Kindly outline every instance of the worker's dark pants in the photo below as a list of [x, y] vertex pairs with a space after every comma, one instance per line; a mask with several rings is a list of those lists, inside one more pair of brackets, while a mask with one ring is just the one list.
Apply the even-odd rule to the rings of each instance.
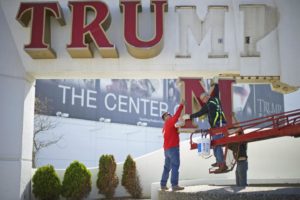
[[244, 161], [237, 161], [236, 174], [236, 185], [239, 186], [243, 187], [247, 186], [247, 176], [248, 164], [247, 160], [242, 160]]

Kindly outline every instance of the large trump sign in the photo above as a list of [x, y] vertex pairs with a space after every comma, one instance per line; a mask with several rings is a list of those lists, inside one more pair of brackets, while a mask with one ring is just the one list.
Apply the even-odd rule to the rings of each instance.
[[[176, 56], [186, 58], [190, 57], [187, 41], [188, 30], [191, 30], [195, 38], [196, 42], [200, 45], [207, 34], [211, 34], [211, 50], [208, 56], [212, 58], [223, 58], [229, 56], [227, 43], [229, 42], [226, 36], [228, 25], [228, 12], [231, 12], [227, 5], [208, 5], [206, 12], [207, 13], [203, 20], [196, 14], [196, 9], [202, 9], [191, 5], [176, 5], [175, 10], [168, 11], [168, 0], [151, 0], [150, 5], [150, 9], [153, 14], [153, 25], [151, 38], [145, 40], [140, 34], [139, 19], [141, 18], [138, 14], [142, 12], [142, 5], [141, 0], [120, 0], [119, 5], [123, 20], [122, 27], [119, 27], [119, 33], [119, 37], [123, 37], [128, 52], [135, 58], [152, 58], [158, 55], [162, 50], [164, 46], [164, 38], [171, 38], [163, 30], [169, 28], [169, 21], [164, 20], [166, 12], [176, 12], [179, 22], [180, 27], [179, 32], [179, 50]], [[72, 58], [93, 58], [93, 52], [91, 48], [91, 43], [95, 46], [100, 55], [104, 58], [119, 58], [118, 48], [107, 33], [112, 21], [110, 9], [106, 3], [102, 1], [69, 1], [68, 6], [71, 12], [71, 22], [72, 26], [70, 32], [71, 37], [69, 42], [66, 46], [68, 52]], [[57, 58], [56, 53], [51, 44], [51, 28], [50, 17], [53, 17], [61, 26], [65, 25], [64, 14], [59, 2], [21, 2], [16, 19], [25, 27], [31, 25], [31, 32], [30, 41], [23, 49], [33, 58], [39, 59], [50, 58]], [[256, 43], [265, 36], [275, 29], [278, 23], [278, 16], [275, 9], [263, 4], [240, 4], [239, 10], [244, 12], [243, 18], [245, 23], [244, 27], [240, 26], [244, 33], [241, 39], [244, 45], [243, 50], [240, 52], [241, 56], [251, 57], [260, 55], [256, 48]]]

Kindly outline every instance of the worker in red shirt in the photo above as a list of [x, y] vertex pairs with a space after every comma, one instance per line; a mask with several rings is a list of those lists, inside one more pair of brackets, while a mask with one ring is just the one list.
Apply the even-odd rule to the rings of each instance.
[[164, 146], [163, 144], [165, 159], [164, 168], [161, 180], [161, 190], [168, 190], [167, 183], [169, 177], [169, 173], [171, 170], [171, 180], [172, 190], [175, 191], [179, 190], [183, 190], [185, 188], [178, 185], [179, 169], [180, 164], [179, 143], [179, 136], [178, 127], [179, 129], [178, 120], [179, 118], [184, 106], [184, 101], [182, 101], [173, 117], [169, 112], [165, 112], [162, 114], [162, 118], [164, 122], [163, 130], [162, 131], [164, 139]]

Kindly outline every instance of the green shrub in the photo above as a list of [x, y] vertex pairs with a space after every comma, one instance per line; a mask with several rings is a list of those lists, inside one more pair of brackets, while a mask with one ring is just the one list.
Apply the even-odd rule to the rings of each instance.
[[38, 199], [45, 200], [55, 200], [59, 199], [59, 197], [61, 189], [61, 184], [58, 176], [52, 165], [49, 165], [38, 168], [34, 175], [32, 179], [33, 185], [33, 192], [34, 196]]
[[73, 161], [67, 169], [66, 169], [62, 185], [62, 196], [66, 197], [67, 199], [74, 200], [79, 200], [85, 198], [83, 197], [87, 197], [91, 190], [91, 184], [92, 186], [91, 177], [91, 173], [85, 166], [85, 165], [77, 161]]
[[130, 155], [128, 155], [124, 164], [123, 167], [122, 181], [121, 182], [122, 184], [130, 195], [134, 198], [141, 198], [142, 194], [142, 189], [140, 185], [139, 177], [137, 173], [136, 167], [136, 163], [135, 162]]
[[97, 186], [99, 190], [99, 193], [104, 195], [107, 198], [111, 198], [114, 196], [115, 190], [119, 182], [118, 178], [116, 175], [116, 163], [113, 155], [102, 155], [99, 161], [99, 169], [97, 181]]

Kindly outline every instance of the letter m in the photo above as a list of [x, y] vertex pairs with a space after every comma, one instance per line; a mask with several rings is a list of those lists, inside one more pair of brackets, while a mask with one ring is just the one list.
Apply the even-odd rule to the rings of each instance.
[[201, 20], [197, 14], [196, 6], [176, 6], [176, 12], [178, 17], [179, 29], [179, 43], [176, 58], [187, 58], [191, 57], [189, 50], [189, 29], [199, 46], [201, 44], [203, 39], [208, 36], [210, 40], [209, 44], [210, 50], [207, 56], [213, 58], [224, 57], [228, 57], [228, 55], [225, 51], [225, 46], [224, 42], [225, 34], [225, 18], [228, 7], [226, 6], [209, 6], [208, 11], [204, 19], [205, 20]]

